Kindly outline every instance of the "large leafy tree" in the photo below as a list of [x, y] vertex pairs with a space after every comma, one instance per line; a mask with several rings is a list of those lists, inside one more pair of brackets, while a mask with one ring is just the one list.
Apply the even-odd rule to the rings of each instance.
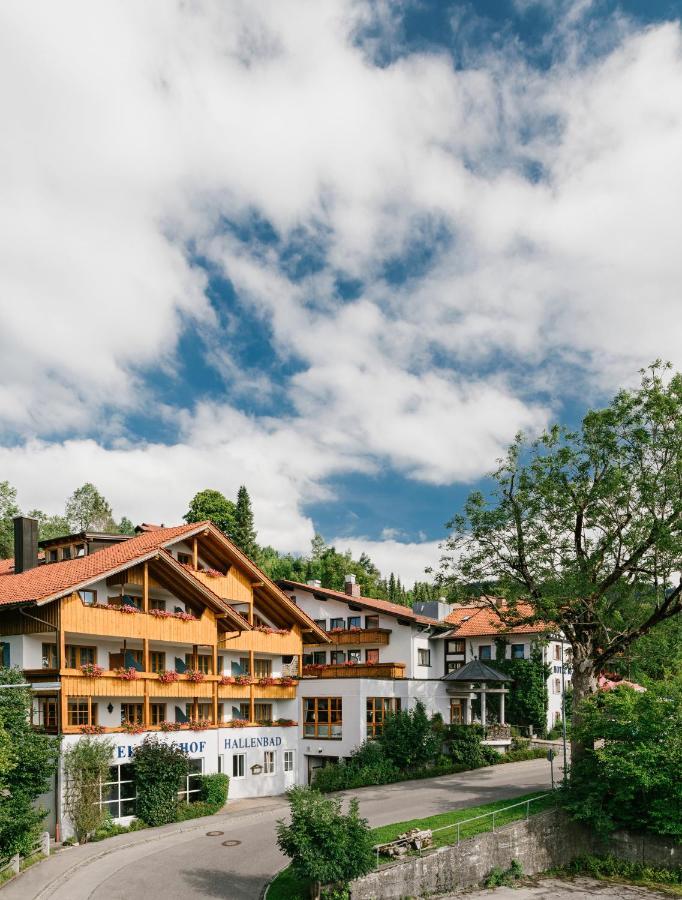
[[111, 507], [106, 499], [93, 484], [88, 482], [76, 489], [66, 502], [65, 516], [72, 530], [76, 532], [89, 530], [114, 533], [118, 530], [114, 520]]
[[67, 535], [71, 532], [71, 527], [69, 522], [65, 516], [57, 515], [49, 515], [39, 510], [31, 510], [28, 514], [29, 517], [35, 518], [38, 522], [40, 540], [46, 540]]
[[13, 556], [13, 549], [14, 545], [13, 536], [13, 518], [21, 513], [16, 503], [17, 495], [17, 490], [7, 481], [0, 481], [0, 558], [3, 559]]
[[[519, 436], [492, 476], [493, 487], [488, 497], [479, 491], [470, 494], [463, 511], [450, 522], [451, 534], [445, 542], [439, 577], [464, 596], [482, 584], [493, 585], [496, 594], [510, 601], [499, 612], [508, 623], [545, 621], [558, 624], [572, 647], [575, 717], [579, 703], [596, 691], [598, 674], [657, 624], [677, 616], [682, 610], [682, 585], [677, 574], [682, 568], [682, 375], [669, 373], [667, 366], [656, 363], [643, 373], [639, 388], [619, 392], [606, 408], [589, 412], [577, 431], [556, 426], [529, 445]], [[530, 601], [530, 610], [517, 604], [520, 597]], [[582, 752], [582, 745], [574, 740], [574, 754]]]
[[234, 533], [236, 508], [234, 503], [217, 490], [206, 489], [197, 493], [190, 502], [188, 511], [183, 518], [187, 524], [209, 520], [231, 539]]
[[251, 559], [255, 559], [258, 553], [257, 537], [250, 497], [246, 486], [242, 485], [238, 491], [234, 518], [233, 541], [241, 549], [243, 553]]

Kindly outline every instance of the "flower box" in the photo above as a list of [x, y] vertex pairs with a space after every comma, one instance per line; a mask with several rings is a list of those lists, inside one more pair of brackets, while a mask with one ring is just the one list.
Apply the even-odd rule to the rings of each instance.
[[190, 720], [189, 725], [190, 730], [197, 731], [207, 730], [205, 729], [212, 727], [213, 723], [212, 721], [207, 719], [208, 720]]
[[139, 734], [145, 732], [145, 726], [141, 723], [137, 723], [126, 720], [122, 722], [122, 727], [123, 731], [129, 734]]
[[123, 604], [119, 607], [119, 611], [125, 614], [137, 614], [141, 612], [136, 606], [129, 604]]
[[99, 735], [104, 733], [104, 728], [100, 725], [80, 725], [80, 733], [86, 735]]
[[104, 671], [102, 667], [93, 663], [87, 663], [80, 666], [81, 672], [86, 676], [91, 677], [98, 678], [102, 677]]
[[185, 674], [187, 680], [194, 683], [199, 683], [204, 681], [206, 677], [204, 673], [198, 670], [187, 669], [184, 674]]
[[159, 680], [163, 683], [168, 684], [177, 682], [179, 679], [179, 674], [174, 670], [164, 670], [159, 673]]
[[225, 727], [240, 728], [247, 727], [251, 724], [248, 720], [238, 719], [233, 719], [224, 723]]
[[234, 683], [240, 685], [250, 685], [254, 683], [252, 677], [249, 675], [236, 675], [234, 679]]
[[126, 668], [119, 668], [115, 670], [115, 676], [120, 679], [130, 681], [138, 679], [139, 675], [138, 671], [133, 667]]
[[222, 675], [219, 681], [219, 685], [223, 686], [227, 685], [231, 685], [236, 683], [235, 676]]
[[297, 724], [296, 720], [286, 719], [281, 718], [276, 720], [275, 720], [274, 724], [281, 727], [289, 727], [296, 726]]
[[164, 732], [175, 732], [181, 730], [183, 724], [178, 722], [170, 721], [162, 721], [159, 726], [160, 730]]

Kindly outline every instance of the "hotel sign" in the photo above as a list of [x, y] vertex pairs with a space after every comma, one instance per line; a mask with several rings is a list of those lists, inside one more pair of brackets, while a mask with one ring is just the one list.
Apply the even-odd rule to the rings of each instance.
[[263, 737], [239, 738], [224, 738], [224, 749], [228, 750], [245, 749], [263, 747], [279, 747], [282, 742], [282, 737], [275, 737], [261, 736]]

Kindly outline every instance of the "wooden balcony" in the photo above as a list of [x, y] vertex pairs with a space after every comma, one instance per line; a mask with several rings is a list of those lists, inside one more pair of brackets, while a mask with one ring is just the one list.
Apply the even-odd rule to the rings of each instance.
[[402, 663], [386, 663], [345, 665], [305, 666], [302, 675], [322, 678], [372, 678], [395, 679], [404, 678], [406, 665]]
[[296, 699], [297, 684], [291, 685], [266, 685], [254, 684], [254, 698], [257, 700], [264, 699], [281, 700]]
[[281, 633], [275, 632], [268, 633], [256, 630], [229, 634], [222, 636], [219, 642], [219, 650], [262, 653], [274, 655], [300, 655], [302, 651], [302, 639], [299, 628], [295, 626], [292, 630]]
[[116, 697], [143, 698], [146, 692], [150, 698], [211, 698], [213, 694], [213, 682], [217, 680], [214, 676], [207, 676], [203, 682], [191, 682], [184, 676], [180, 676], [178, 681], [170, 683], [161, 682], [157, 674], [141, 672], [132, 680], [118, 678], [114, 671], [106, 671], [99, 677], [86, 676], [78, 670], [61, 669], [62, 690], [66, 696]]
[[326, 632], [330, 640], [333, 645], [351, 645], [356, 646], [361, 645], [384, 646], [389, 644], [390, 640], [391, 629], [377, 628], [366, 629], [348, 629], [328, 631]]

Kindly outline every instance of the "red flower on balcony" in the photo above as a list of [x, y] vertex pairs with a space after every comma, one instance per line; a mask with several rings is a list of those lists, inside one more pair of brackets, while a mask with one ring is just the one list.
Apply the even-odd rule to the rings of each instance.
[[206, 676], [202, 671], [198, 670], [191, 669], [187, 669], [184, 674], [189, 682], [199, 683], [204, 681]]
[[219, 681], [219, 685], [225, 686], [226, 685], [235, 684], [235, 677], [226, 675], [222, 675]]
[[80, 733], [86, 735], [96, 735], [103, 734], [104, 730], [103, 726], [99, 725], [91, 725], [87, 724], [80, 726]]
[[227, 727], [238, 728], [247, 727], [251, 724], [248, 720], [244, 719], [233, 719], [228, 722], [223, 723]]
[[116, 677], [122, 680], [132, 681], [133, 680], [137, 680], [139, 676], [137, 670], [133, 667], [128, 667], [126, 668], [119, 668], [115, 670]]
[[213, 578], [218, 577], [222, 577], [225, 573], [216, 569], [212, 568], [204, 568], [200, 570], [201, 573]]
[[159, 726], [161, 731], [166, 732], [174, 732], [179, 731], [183, 727], [181, 723], [172, 721], [162, 721]]
[[189, 725], [190, 730], [196, 731], [200, 731], [205, 730], [213, 725], [212, 721], [209, 719], [201, 719], [197, 720], [190, 720]]
[[280, 685], [285, 686], [292, 686], [296, 684], [297, 679], [289, 676], [283, 676], [279, 681]]
[[145, 727], [142, 723], [132, 722], [128, 720], [124, 720], [121, 727], [126, 733], [131, 734], [139, 734], [145, 732]]
[[176, 671], [172, 670], [164, 670], [159, 673], [159, 680], [163, 683], [167, 684], [177, 682], [179, 679], [179, 675]]
[[258, 679], [258, 684], [262, 686], [271, 686], [277, 684], [277, 680], [273, 677], [268, 676], [266, 677], [262, 677]]
[[254, 682], [251, 676], [247, 674], [240, 674], [235, 676], [234, 680], [236, 684], [241, 685], [250, 685]]
[[102, 676], [104, 671], [102, 667], [93, 663], [87, 663], [80, 666], [81, 671], [85, 676], [98, 678]]
[[123, 604], [119, 607], [119, 611], [126, 614], [136, 614], [141, 611], [135, 606], [131, 604]]
[[192, 613], [180, 611], [173, 613], [173, 617], [182, 621], [197, 621], [197, 617], [192, 614]]
[[350, 659], [345, 661], [344, 665], [347, 666], [354, 666], [358, 664], [357, 660]]
[[176, 617], [176, 614], [166, 610], [162, 609], [150, 609], [149, 613], [152, 617], [163, 619]]
[[286, 727], [297, 726], [297, 722], [294, 720], [281, 718], [276, 720], [274, 724], [282, 727]]

